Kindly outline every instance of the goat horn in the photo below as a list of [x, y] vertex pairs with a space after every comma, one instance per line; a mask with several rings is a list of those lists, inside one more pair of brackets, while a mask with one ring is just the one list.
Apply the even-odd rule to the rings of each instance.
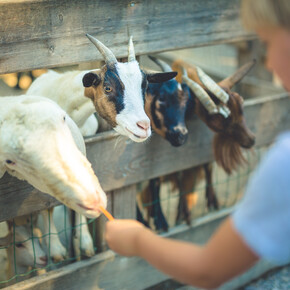
[[218, 112], [226, 118], [230, 115], [231, 112], [227, 106], [223, 105], [222, 106], [218, 106]]
[[217, 84], [207, 75], [198, 67], [196, 67], [196, 70], [199, 78], [203, 85], [212, 93], [222, 102], [226, 104], [227, 103], [229, 99], [229, 95]]
[[128, 62], [131, 62], [136, 60], [134, 47], [133, 42], [133, 36], [130, 36], [128, 47]]
[[241, 67], [232, 75], [228, 77], [220, 82], [219, 83], [220, 86], [223, 87], [230, 89], [242, 79], [252, 68], [255, 64], [256, 62], [255, 58], [254, 60], [248, 62]]
[[165, 62], [152, 56], [148, 55], [149, 58], [154, 62], [161, 68], [163, 72], [172, 72], [172, 70], [170, 66], [171, 65], [169, 65]]
[[92, 36], [88, 34], [85, 35], [89, 38], [89, 39], [96, 47], [102, 55], [105, 61], [108, 66], [111, 66], [117, 63], [117, 60], [115, 56], [109, 48], [108, 48], [102, 43], [98, 40]]
[[205, 108], [210, 114], [214, 114], [219, 112], [217, 107], [216, 105], [207, 93], [199, 84], [187, 77], [188, 76], [183, 75], [182, 78], [182, 79], [189, 87], [195, 94], [196, 96]]

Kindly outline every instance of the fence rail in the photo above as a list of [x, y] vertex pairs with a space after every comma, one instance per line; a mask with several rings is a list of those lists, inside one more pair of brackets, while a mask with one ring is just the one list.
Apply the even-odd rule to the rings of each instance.
[[184, 0], [180, 1], [166, 0], [147, 0], [143, 1], [119, 0], [66, 0], [62, 1], [54, 0], [14, 0], [14, 1], [0, 1], [0, 17], [1, 21], [0, 38], [0, 74], [4, 73], [51, 67], [68, 65], [102, 59], [101, 56], [84, 35], [89, 32], [110, 47], [117, 57], [122, 57], [127, 55], [128, 34], [133, 35], [137, 55], [197, 46], [248, 39], [254, 36], [242, 29], [239, 19], [239, 0], [210, 0], [198, 1]]

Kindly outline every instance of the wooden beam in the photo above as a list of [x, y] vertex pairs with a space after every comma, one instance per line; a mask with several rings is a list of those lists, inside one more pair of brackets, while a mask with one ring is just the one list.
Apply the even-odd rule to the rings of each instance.
[[35, 69], [68, 65], [103, 59], [84, 34], [89, 33], [96, 37], [111, 49], [117, 57], [124, 57], [127, 53], [128, 34], [133, 35], [134, 39], [136, 54], [144, 54], [164, 51], [253, 38], [255, 37], [242, 29], [239, 19], [240, 0], [208, 0], [198, 1], [184, 0], [180, 1], [170, 0], [148, 0], [144, 1], [118, 0], [107, 1], [103, 0], [41, 0], [21, 0], [17, 1], [0, 1], [0, 17], [1, 21], [0, 36], [0, 73], [5, 73]]
[[[196, 118], [195, 118], [188, 123], [189, 131], [189, 137], [187, 143], [181, 147], [173, 147], [166, 141], [155, 134], [150, 140], [144, 144], [136, 143], [121, 137], [112, 131], [99, 134], [91, 138], [86, 138], [87, 155], [105, 191], [109, 191], [114, 190], [156, 177], [189, 168], [206, 162], [213, 161], [212, 149], [211, 148], [212, 134], [206, 126]], [[289, 128], [290, 120], [290, 104], [288, 94], [285, 93], [274, 97], [268, 97], [256, 99], [252, 99], [245, 102], [245, 116], [249, 127], [256, 135], [256, 146], [257, 148], [271, 143], [278, 133]], [[51, 197], [34, 190], [30, 185], [13, 177], [7, 175], [0, 180], [0, 221], [6, 220], [18, 216], [26, 214], [50, 207], [59, 203]]]

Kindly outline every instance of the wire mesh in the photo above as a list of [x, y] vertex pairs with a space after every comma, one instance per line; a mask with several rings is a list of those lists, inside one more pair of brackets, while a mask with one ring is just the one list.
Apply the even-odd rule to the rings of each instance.
[[[188, 192], [180, 192], [179, 188], [173, 186], [172, 181], [162, 177], [163, 182], [161, 182], [160, 191], [160, 199], [155, 199], [149, 202], [143, 200], [142, 195], [151, 193], [148, 189], [148, 182], [141, 183], [138, 185], [139, 193], [139, 205], [142, 216], [152, 229], [159, 232], [163, 230], [156, 228], [156, 216], [151, 216], [148, 220], [148, 211], [152, 212], [152, 207], [159, 203], [170, 229], [176, 225], [176, 219], [178, 212], [178, 205], [182, 195], [191, 195], [193, 198], [193, 205], [190, 212], [192, 220], [202, 217], [213, 211], [216, 211], [232, 207], [242, 198], [248, 179], [268, 147], [269, 146], [248, 151], [244, 153], [247, 163], [244, 167], [238, 168], [236, 172], [228, 175], [213, 161], [213, 172], [212, 170], [213, 185], [219, 204], [219, 209], [208, 208], [206, 196], [206, 183], [204, 177]], [[182, 223], [187, 223], [184, 219]]]
[[[5, 245], [0, 245], [0, 259], [1, 263], [0, 270], [0, 288], [19, 282], [34, 275], [43, 273], [83, 258], [81, 255], [70, 255], [59, 262], [55, 262], [51, 259], [49, 259], [46, 265], [42, 267], [38, 265], [37, 261], [39, 254], [37, 251], [37, 243], [40, 243], [40, 247], [44, 250], [43, 243], [44, 238], [49, 236], [49, 240], [46, 254], [50, 258], [51, 246], [51, 237], [54, 235], [60, 235], [64, 234], [65, 238], [65, 242], [63, 245], [67, 250], [68, 253], [71, 242], [68, 232], [72, 232], [79, 227], [82, 235], [81, 227], [86, 223], [80, 223], [74, 226], [70, 225], [67, 220], [67, 207], [61, 206], [64, 208], [63, 229], [55, 233], [51, 231], [51, 226], [49, 221], [49, 232], [45, 234], [35, 235], [35, 230], [39, 228], [35, 221], [35, 214], [31, 214], [27, 223], [23, 225], [30, 231], [26, 230], [27, 238], [25, 239], [21, 239], [17, 238], [18, 225], [14, 220], [10, 222], [10, 225], [8, 229], [5, 222], [1, 223], [0, 230], [0, 235], [6, 237], [10, 235], [11, 237], [11, 241]], [[28, 260], [22, 261], [23, 256], [20, 258], [21, 254], [17, 253], [17, 248], [26, 248], [27, 253], [29, 247], [32, 248], [32, 255], [25, 258], [30, 260], [31, 266], [26, 266], [27, 269], [23, 273], [23, 263], [28, 263]], [[95, 223], [96, 219], [88, 219], [87, 224], [93, 224], [92, 228], [93, 242], [96, 236]], [[94, 244], [95, 253], [98, 249]], [[82, 247], [81, 241], [78, 247]], [[6, 242], [10, 239], [6, 239]]]

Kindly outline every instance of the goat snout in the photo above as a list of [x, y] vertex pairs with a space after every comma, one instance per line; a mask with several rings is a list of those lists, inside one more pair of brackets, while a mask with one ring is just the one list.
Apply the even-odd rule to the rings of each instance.
[[242, 147], [246, 149], [248, 149], [254, 146], [255, 142], [255, 136], [252, 136], [250, 137], [241, 144]]
[[166, 134], [166, 138], [170, 143], [173, 146], [177, 147], [183, 145], [187, 140], [188, 134], [188, 130], [185, 128], [184, 130], [172, 131], [170, 133], [170, 131]]

